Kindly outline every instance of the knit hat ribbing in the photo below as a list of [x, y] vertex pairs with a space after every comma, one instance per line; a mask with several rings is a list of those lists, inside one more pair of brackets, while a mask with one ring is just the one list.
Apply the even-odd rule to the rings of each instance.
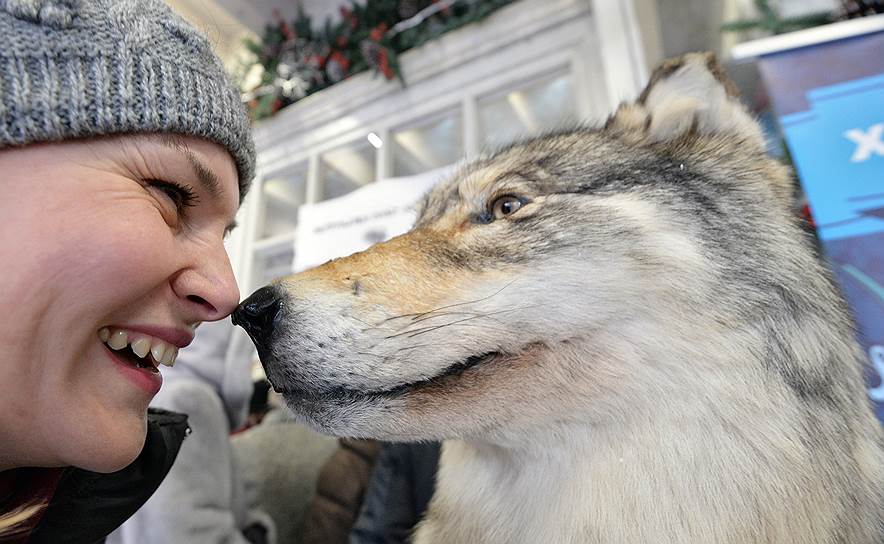
[[227, 148], [236, 163], [242, 200], [254, 175], [255, 153], [245, 108], [205, 37], [176, 15], [160, 0], [0, 0], [0, 148], [31, 143], [105, 135], [154, 132], [190, 135], [211, 140]]

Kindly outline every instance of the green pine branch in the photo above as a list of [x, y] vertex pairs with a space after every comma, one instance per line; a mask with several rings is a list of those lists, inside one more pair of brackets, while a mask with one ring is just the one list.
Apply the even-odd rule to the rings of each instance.
[[754, 4], [759, 14], [759, 18], [753, 19], [727, 22], [721, 25], [720, 30], [724, 32], [741, 32], [758, 29], [772, 35], [805, 29], [830, 23], [834, 21], [833, 13], [826, 12], [820, 12], [799, 16], [783, 18], [770, 4], [768, 0], [755, 0]]

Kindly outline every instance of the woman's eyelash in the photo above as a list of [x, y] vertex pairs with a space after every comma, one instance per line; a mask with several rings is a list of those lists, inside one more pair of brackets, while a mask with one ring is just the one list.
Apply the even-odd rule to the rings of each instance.
[[173, 202], [179, 212], [183, 212], [186, 208], [194, 206], [199, 200], [194, 190], [190, 185], [180, 184], [158, 180], [149, 180], [150, 185], [164, 192]]

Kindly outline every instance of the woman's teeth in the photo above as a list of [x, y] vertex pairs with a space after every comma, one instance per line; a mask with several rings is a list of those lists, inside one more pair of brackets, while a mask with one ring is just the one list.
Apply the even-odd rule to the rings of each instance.
[[178, 348], [164, 341], [138, 333], [121, 329], [112, 330], [106, 327], [98, 330], [98, 335], [101, 341], [105, 343], [113, 350], [119, 350], [124, 348], [128, 345], [133, 353], [138, 357], [144, 359], [149, 352], [154, 362], [170, 367], [174, 365], [178, 352]]

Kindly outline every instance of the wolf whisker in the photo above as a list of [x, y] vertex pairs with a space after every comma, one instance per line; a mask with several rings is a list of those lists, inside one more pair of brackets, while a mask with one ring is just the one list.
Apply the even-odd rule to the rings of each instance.
[[449, 316], [460, 315], [482, 315], [478, 312], [465, 312], [445, 312], [414, 319], [412, 323], [418, 323], [432, 319]]
[[360, 319], [353, 315], [349, 315], [348, 317], [366, 326], [362, 330], [361, 328], [360, 332], [366, 332], [374, 330], [392, 330], [387, 327], [378, 326], [384, 321], [379, 322], [376, 326], [364, 320]]
[[507, 283], [496, 292], [484, 297], [470, 301], [462, 302], [443, 306], [423, 312], [403, 314], [389, 317], [378, 323], [380, 324], [389, 321], [402, 318], [412, 317], [412, 320], [416, 320], [424, 316], [446, 309], [485, 301], [499, 294], [504, 290], [513, 284], [516, 280], [514, 279]]
[[517, 279], [513, 279], [498, 290], [490, 295], [471, 301], [447, 305], [425, 312], [418, 314], [412, 319], [415, 320], [422, 317], [445, 309], [452, 308], [469, 304], [473, 304], [486, 301], [498, 295], [513, 284]]
[[391, 339], [399, 336], [408, 335], [409, 338], [446, 327], [462, 323], [476, 319], [485, 318], [493, 316], [543, 305], [528, 305], [482, 314], [472, 315], [468, 317], [443, 324], [424, 327], [417, 329], [406, 330], [396, 334], [385, 337], [385, 339]]
[[386, 356], [370, 352], [369, 352], [359, 351], [361, 352], [356, 352], [356, 354], [361, 355], [368, 355], [381, 359], [386, 359]]

